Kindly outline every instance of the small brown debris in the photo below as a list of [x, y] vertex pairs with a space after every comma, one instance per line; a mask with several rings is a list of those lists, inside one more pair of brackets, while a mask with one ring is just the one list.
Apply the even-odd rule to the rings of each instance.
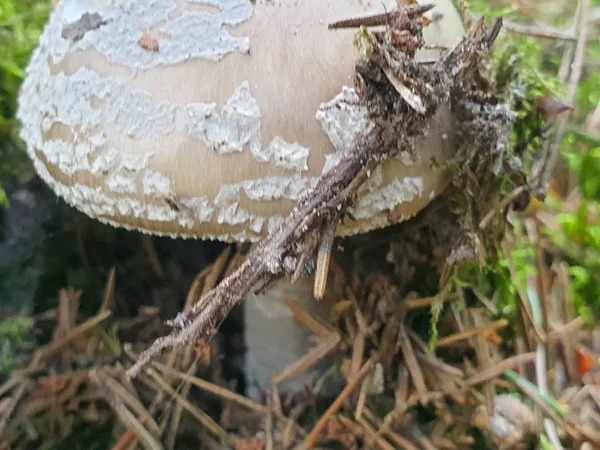
[[574, 111], [575, 108], [571, 105], [565, 103], [559, 99], [551, 95], [545, 95], [536, 99], [536, 107], [539, 112], [549, 119], [553, 119], [560, 114], [567, 111]]
[[159, 41], [155, 38], [151, 37], [148, 33], [144, 33], [140, 39], [138, 41], [138, 45], [146, 50], [154, 52], [158, 52], [160, 49]]
[[[174, 211], [178, 212], [182, 209], [181, 208], [175, 198], [167, 197], [165, 197], [164, 200], [170, 208]], [[138, 42], [139, 45], [143, 48], [148, 49], [146, 50], [158, 51], [158, 47], [157, 50], [152, 50], [152, 48], [148, 48], [145, 43], [142, 42], [143, 38], [144, 40], [144, 35]], [[156, 45], [158, 46], [158, 41], [156, 41]]]

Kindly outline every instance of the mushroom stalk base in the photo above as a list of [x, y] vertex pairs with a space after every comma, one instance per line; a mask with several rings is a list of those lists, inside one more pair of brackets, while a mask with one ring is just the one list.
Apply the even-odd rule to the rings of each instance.
[[[246, 395], [256, 401], [264, 400], [264, 393], [270, 391], [272, 386], [271, 380], [273, 375], [281, 373], [284, 369], [304, 356], [316, 345], [313, 332], [298, 321], [284, 302], [286, 298], [292, 300], [313, 317], [326, 321], [331, 311], [331, 305], [315, 299], [313, 295], [313, 277], [302, 277], [293, 284], [288, 278], [279, 280], [267, 293], [259, 295], [249, 295], [244, 301], [246, 355], [245, 359]], [[313, 385], [326, 368], [318, 364], [307, 371], [277, 385], [279, 392], [293, 395], [302, 391], [305, 387]]]

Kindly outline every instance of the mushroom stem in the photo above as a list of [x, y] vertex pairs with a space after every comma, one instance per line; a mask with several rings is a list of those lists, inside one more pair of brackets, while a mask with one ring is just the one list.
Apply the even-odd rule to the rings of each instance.
[[[246, 356], [246, 395], [259, 402], [271, 388], [273, 375], [280, 374], [285, 369], [309, 353], [316, 345], [314, 332], [298, 321], [293, 312], [286, 304], [285, 300], [292, 301], [314, 318], [326, 321], [331, 311], [331, 305], [323, 301], [315, 300], [313, 293], [314, 277], [302, 277], [292, 284], [289, 278], [280, 279], [267, 293], [247, 296], [244, 305]], [[293, 395], [312, 385], [325, 369], [322, 364], [317, 363], [307, 370], [288, 380], [279, 383], [277, 387], [280, 392]]]

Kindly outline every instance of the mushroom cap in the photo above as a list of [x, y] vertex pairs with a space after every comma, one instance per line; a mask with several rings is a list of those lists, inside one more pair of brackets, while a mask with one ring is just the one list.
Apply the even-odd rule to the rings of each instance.
[[[257, 241], [279, 225], [302, 195], [309, 192], [324, 172], [331, 169], [352, 146], [364, 112], [353, 104], [357, 94], [350, 87], [358, 54], [353, 45], [354, 29], [328, 30], [328, 24], [337, 20], [383, 12], [381, 3], [356, 0], [62, 0], [55, 8], [33, 54], [20, 93], [18, 117], [22, 125], [21, 136], [39, 175], [69, 204], [104, 223], [157, 235], [238, 241]], [[453, 120], [447, 108], [431, 120], [425, 137], [417, 141], [415, 156], [402, 154], [379, 167], [365, 184], [352, 214], [357, 220], [340, 225], [338, 235], [348, 235], [369, 231], [412, 217], [442, 191], [449, 180], [444, 170], [430, 167], [432, 155], [442, 163], [455, 153]], [[444, 16], [424, 29], [426, 44], [452, 46], [463, 36], [462, 22], [451, 0], [436, 0], [433, 12]], [[439, 50], [420, 50], [418, 58], [439, 57]], [[387, 11], [395, 9], [395, 0], [385, 0]]]

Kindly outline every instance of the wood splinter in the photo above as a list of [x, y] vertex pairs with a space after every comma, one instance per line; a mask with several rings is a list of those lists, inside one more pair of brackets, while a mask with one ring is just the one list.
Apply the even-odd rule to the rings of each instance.
[[328, 26], [329, 29], [358, 28], [362, 26], [371, 27], [384, 25], [398, 18], [403, 15], [410, 17], [421, 15], [435, 7], [435, 5], [431, 4], [402, 6], [400, 5], [401, 1], [397, 0], [398, 8], [393, 11], [379, 14], [343, 20], [332, 23]]
[[321, 300], [325, 293], [326, 286], [329, 269], [330, 258], [337, 228], [337, 221], [333, 220], [324, 227], [321, 244], [318, 250], [314, 286], [314, 296], [317, 300]]

